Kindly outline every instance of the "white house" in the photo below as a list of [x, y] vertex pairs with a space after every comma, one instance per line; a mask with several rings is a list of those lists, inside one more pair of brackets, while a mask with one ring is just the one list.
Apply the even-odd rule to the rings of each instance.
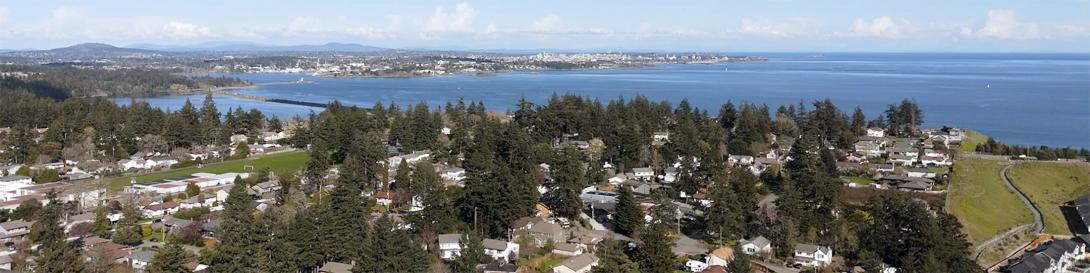
[[459, 182], [465, 179], [465, 169], [456, 167], [452, 167], [445, 170], [440, 174], [443, 179]]
[[677, 168], [673, 167], [669, 167], [664, 170], [664, 175], [662, 176], [663, 182], [667, 183], [671, 183], [676, 181], [678, 177], [678, 173]]
[[733, 249], [726, 247], [721, 247], [714, 250], [707, 257], [707, 265], [712, 266], [717, 265], [726, 267], [729, 263], [734, 257]]
[[462, 234], [439, 234], [438, 237], [438, 245], [440, 253], [440, 258], [446, 260], [451, 260], [460, 255], [461, 248], [462, 246], [460, 242], [463, 236]]
[[730, 155], [728, 158], [728, 164], [731, 165], [749, 165], [753, 163], [755, 159], [751, 156], [745, 155]]
[[19, 175], [9, 175], [11, 176], [0, 177], [0, 184], [17, 185], [33, 185], [34, 183], [31, 177]]
[[559, 265], [553, 268], [553, 273], [586, 273], [591, 271], [594, 267], [598, 265], [599, 258], [591, 253], [585, 253], [578, 256], [572, 257], [564, 261]]
[[832, 249], [828, 247], [806, 244], [797, 244], [794, 253], [794, 260], [795, 264], [805, 266], [822, 267], [831, 263], [833, 254]]
[[634, 168], [630, 171], [634, 179], [648, 180], [654, 177], [654, 171], [652, 168], [648, 167], [644, 167], [640, 168]]
[[913, 169], [908, 169], [906, 174], [908, 177], [927, 178], [935, 178], [937, 174], [934, 172], [928, 169], [924, 168], [911, 168]]
[[155, 254], [156, 253], [145, 251], [136, 251], [131, 253], [129, 259], [131, 267], [138, 272], [143, 271], [152, 260]]
[[876, 157], [882, 154], [881, 146], [876, 143], [868, 141], [858, 141], [853, 146], [855, 151], [858, 153], [867, 157]]
[[934, 157], [924, 156], [920, 158], [920, 163], [929, 166], [935, 165], [936, 166], [949, 166], [953, 164], [949, 158], [945, 157]]
[[750, 255], [755, 255], [759, 253], [772, 253], [772, 247], [770, 241], [766, 238], [762, 236], [757, 237], [749, 240], [741, 240], [739, 243], [743, 252]]
[[866, 129], [866, 135], [872, 137], [885, 137], [885, 133], [883, 128], [873, 127], [871, 127]]
[[509, 261], [509, 257], [517, 257], [519, 253], [519, 244], [492, 239], [484, 239], [482, 242], [485, 254], [490, 256], [496, 260]]

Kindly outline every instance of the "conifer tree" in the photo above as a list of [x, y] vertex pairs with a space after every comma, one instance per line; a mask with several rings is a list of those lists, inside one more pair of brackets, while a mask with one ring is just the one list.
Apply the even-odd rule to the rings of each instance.
[[614, 217], [614, 226], [618, 233], [629, 236], [633, 235], [643, 227], [644, 219], [644, 214], [640, 208], [638, 203], [635, 198], [633, 192], [629, 189], [625, 187], [621, 187]]
[[106, 209], [103, 205], [96, 206], [95, 214], [95, 218], [93, 224], [92, 232], [97, 236], [104, 238], [108, 238], [110, 235], [111, 227], [111, 223], [106, 214]]
[[476, 272], [476, 265], [486, 263], [492, 258], [484, 253], [484, 249], [482, 243], [482, 239], [474, 233], [470, 233], [468, 236], [464, 236], [461, 240], [461, 250], [451, 265], [454, 273], [471, 273]]
[[78, 250], [66, 241], [64, 228], [58, 224], [64, 213], [64, 203], [59, 200], [54, 192], [48, 194], [49, 203], [39, 214], [36, 222], [31, 226], [30, 240], [39, 245], [35, 260], [38, 264], [35, 273], [79, 273], [86, 272], [84, 261]]
[[650, 273], [672, 273], [675, 267], [675, 257], [671, 248], [673, 245], [673, 240], [668, 237], [669, 228], [662, 221], [652, 224], [643, 232], [641, 232], [639, 238], [643, 241], [638, 250], [640, 266], [641, 272]]
[[601, 242], [596, 249], [595, 255], [599, 258], [598, 266], [593, 268], [592, 273], [639, 273], [640, 269], [639, 265], [631, 260], [624, 252], [621, 248], [622, 245], [620, 241], [608, 239]]
[[367, 250], [366, 260], [358, 263], [353, 267], [352, 272], [357, 273], [409, 273], [424, 272], [430, 268], [428, 253], [421, 247], [421, 243], [405, 230], [399, 229], [389, 215], [384, 215], [375, 222], [373, 235], [366, 246]]
[[579, 195], [581, 191], [586, 185], [585, 169], [580, 159], [580, 153], [573, 148], [568, 147], [561, 151], [560, 156], [551, 172], [557, 188], [554, 192], [555, 195], [552, 202], [551, 207], [558, 216], [574, 219], [580, 214], [583, 207], [582, 200]]
[[256, 243], [253, 236], [255, 206], [253, 201], [247, 193], [244, 187], [236, 186], [243, 184], [241, 177], [236, 177], [235, 184], [224, 203], [223, 220], [219, 230], [216, 234], [220, 242], [216, 247], [215, 253], [212, 257], [210, 267], [213, 272], [256, 272], [254, 255], [256, 255]]
[[727, 271], [733, 273], [750, 273], [754, 272], [751, 263], [751, 257], [747, 254], [743, 252], [741, 246], [735, 246], [734, 251], [734, 259], [730, 261], [727, 267]]
[[154, 256], [152, 260], [147, 266], [147, 273], [188, 273], [193, 271], [185, 266], [185, 264], [194, 257], [187, 252], [179, 245], [174, 243], [170, 243], [158, 251]]

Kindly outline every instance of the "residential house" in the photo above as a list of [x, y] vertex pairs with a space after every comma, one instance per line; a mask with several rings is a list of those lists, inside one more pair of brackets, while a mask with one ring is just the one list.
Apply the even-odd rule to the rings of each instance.
[[757, 237], [749, 240], [742, 240], [738, 242], [742, 250], [745, 254], [754, 255], [760, 253], [772, 253], [772, 247], [770, 241], [766, 238], [762, 236]]
[[927, 166], [949, 166], [954, 163], [947, 157], [941, 157], [921, 156], [920, 159], [920, 163]]
[[1086, 195], [1081, 197], [1080, 197], [1066, 203], [1060, 207], [1064, 215], [1068, 215], [1067, 220], [1073, 228], [1071, 232], [1078, 234], [1085, 234], [1090, 233], [1090, 195]]
[[578, 235], [568, 240], [568, 243], [576, 244], [584, 246], [586, 250], [592, 251], [596, 248], [597, 244], [604, 240], [600, 237], [595, 236], [591, 234], [587, 233], [587, 234]]
[[321, 266], [318, 271], [320, 273], [351, 273], [352, 271], [353, 265], [335, 262], [327, 262]]
[[582, 254], [586, 250], [584, 246], [578, 244], [566, 243], [556, 243], [553, 248], [552, 253], [563, 256], [567, 257], [571, 257], [576, 256]]
[[871, 165], [874, 171], [878, 173], [893, 173], [895, 170], [895, 165], [891, 164], [873, 164]]
[[8, 176], [0, 177], [0, 184], [13, 185], [33, 185], [34, 183], [32, 178], [27, 176], [17, 175], [10, 175]]
[[578, 256], [568, 258], [559, 265], [553, 268], [553, 273], [589, 273], [594, 267], [598, 265], [599, 258], [591, 253], [585, 253]]
[[858, 141], [853, 145], [855, 152], [868, 157], [876, 157], [882, 154], [881, 146], [876, 143], [868, 141]]
[[1054, 240], [1043, 243], [1034, 249], [1028, 250], [1020, 257], [1012, 259], [1006, 266], [1002, 267], [999, 271], [1005, 273], [1056, 273], [1079, 272], [1087, 272], [1085, 266], [1075, 266], [1076, 261], [1083, 259], [1086, 254], [1087, 243], [1090, 242], [1090, 235], [1083, 235], [1072, 239]]
[[649, 167], [642, 167], [640, 168], [633, 168], [631, 171], [631, 178], [641, 180], [649, 180], [655, 176], [654, 170]]
[[732, 248], [726, 247], [721, 247], [712, 251], [707, 257], [707, 265], [711, 266], [715, 265], [724, 266], [724, 267], [728, 265], [730, 261], [732, 261], [734, 257], [734, 253]]
[[173, 201], [169, 202], [161, 203], [156, 202], [143, 208], [143, 212], [144, 216], [153, 218], [175, 213], [180, 209], [180, 203]]
[[440, 254], [440, 258], [446, 260], [451, 260], [459, 255], [462, 248], [461, 240], [463, 236], [462, 234], [439, 234], [438, 237], [438, 246]]
[[14, 164], [12, 165], [8, 165], [0, 166], [0, 176], [14, 175], [23, 165], [19, 164]]
[[912, 168], [907, 170], [906, 174], [908, 177], [927, 178], [935, 178], [937, 174], [929, 169], [925, 168]]
[[82, 223], [92, 223], [95, 218], [95, 213], [84, 213], [77, 215], [69, 216], [64, 225], [65, 229], [65, 232], [69, 232], [74, 227]]
[[754, 158], [753, 156], [745, 155], [730, 155], [728, 158], [728, 164], [733, 166], [734, 165], [749, 165], [753, 163], [754, 162]]
[[245, 135], [239, 134], [235, 134], [237, 135], [232, 135], [230, 138], [230, 140], [232, 144], [236, 144], [249, 141], [248, 140], [248, 137]]
[[456, 167], [452, 167], [444, 170], [439, 174], [443, 179], [450, 180], [455, 182], [459, 182], [465, 179], [465, 169]]
[[828, 247], [808, 244], [797, 244], [794, 251], [794, 260], [795, 264], [805, 266], [822, 267], [831, 263], [833, 254], [832, 249]]
[[4, 241], [16, 238], [20, 238], [25, 235], [29, 233], [31, 226], [33, 222], [28, 222], [20, 219], [18, 220], [13, 220], [6, 222], [0, 223], [0, 238], [6, 240]]
[[917, 191], [930, 191], [934, 184], [932, 179], [920, 177], [914, 177], [894, 175], [887, 175], [879, 179], [879, 182], [890, 185], [902, 190]]
[[649, 195], [651, 190], [651, 186], [646, 183], [638, 181], [633, 180], [629, 180], [622, 183], [622, 186], [627, 187], [631, 189], [633, 193], [645, 195]]
[[517, 257], [519, 253], [519, 245], [515, 243], [502, 241], [493, 239], [484, 239], [482, 242], [485, 254], [492, 257], [495, 260], [510, 261], [510, 257]]
[[837, 171], [841, 173], [857, 173], [866, 171], [862, 163], [852, 162], [845, 162], [841, 161], [836, 163]]
[[664, 183], [672, 183], [676, 181], [678, 177], [678, 173], [677, 168], [673, 167], [669, 167], [665, 169], [664, 174], [661, 178]]
[[619, 173], [614, 176], [607, 179], [610, 184], [616, 185], [628, 180], [627, 176], [623, 173]]
[[654, 132], [652, 136], [652, 140], [653, 142], [662, 143], [669, 142], [670, 133], [669, 132], [665, 132], [659, 131], [661, 132]]
[[129, 255], [128, 259], [132, 268], [138, 272], [142, 272], [152, 260], [155, 254], [155, 253], [147, 251], [134, 251]]
[[251, 190], [259, 196], [267, 193], [276, 191], [280, 189], [279, 181], [268, 181], [266, 182], [259, 183], [250, 187], [250, 191]]
[[875, 127], [871, 127], [866, 129], [866, 135], [872, 137], [879, 137], [877, 138], [885, 137], [885, 130], [882, 128]]
[[555, 242], [565, 242], [567, 239], [567, 233], [559, 224], [546, 222], [542, 222], [534, 225], [528, 230], [528, 234], [535, 238], [536, 246], [542, 247], [550, 241]]
[[912, 165], [917, 162], [918, 157], [911, 156], [902, 154], [891, 154], [888, 159], [890, 163], [897, 165], [908, 166]]

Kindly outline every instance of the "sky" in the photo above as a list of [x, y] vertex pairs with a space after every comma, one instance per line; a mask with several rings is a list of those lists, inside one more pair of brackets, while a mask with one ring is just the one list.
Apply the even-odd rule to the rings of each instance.
[[1007, 52], [1090, 52], [1090, 0], [1055, 0], [1043, 1], [1003, 0], [987, 1], [965, 0], [866, 1], [860, 0], [795, 1], [791, 0], [725, 1], [380, 1], [319, 0], [301, 1], [253, 0], [119, 1], [36, 0], [32, 1], [0, 1], [0, 49], [47, 49], [87, 42], [99, 42], [122, 46], [135, 44], [188, 45], [224, 41], [282, 45], [339, 42], [408, 49], [533, 49], [703, 51]]

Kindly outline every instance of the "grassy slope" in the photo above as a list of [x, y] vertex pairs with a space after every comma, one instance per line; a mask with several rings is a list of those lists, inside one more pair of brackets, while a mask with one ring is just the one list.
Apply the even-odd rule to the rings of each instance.
[[[199, 172], [215, 173], [234, 172], [252, 172], [248, 169], [244, 170], [244, 165], [252, 165], [255, 171], [267, 167], [275, 173], [293, 172], [302, 168], [308, 157], [305, 151], [293, 151], [288, 152], [252, 157], [247, 159], [207, 164], [202, 168], [191, 167], [178, 169], [135, 176], [137, 183], [148, 182], [167, 178], [187, 175]], [[130, 182], [133, 176], [124, 176], [122, 177], [108, 178], [108, 191], [119, 191]]]
[[964, 159], [957, 162], [948, 194], [948, 211], [956, 216], [964, 226], [964, 230], [974, 244], [980, 243], [989, 239], [1007, 229], [1023, 224], [1032, 223], [1032, 216], [1028, 208], [1011, 192], [1007, 189], [998, 175], [1003, 166], [997, 161], [974, 159]]
[[1047, 233], [1056, 234], [1070, 234], [1063, 216], [1059, 208], [1060, 204], [1090, 193], [1090, 166], [1083, 164], [1074, 164], [1050, 162], [1028, 162], [1016, 165], [1008, 174], [1013, 181], [1031, 200], [1041, 210]]
[[974, 152], [977, 145], [986, 142], [988, 137], [978, 132], [970, 130], [965, 131], [966, 136], [961, 142], [960, 147], [962, 152]]

